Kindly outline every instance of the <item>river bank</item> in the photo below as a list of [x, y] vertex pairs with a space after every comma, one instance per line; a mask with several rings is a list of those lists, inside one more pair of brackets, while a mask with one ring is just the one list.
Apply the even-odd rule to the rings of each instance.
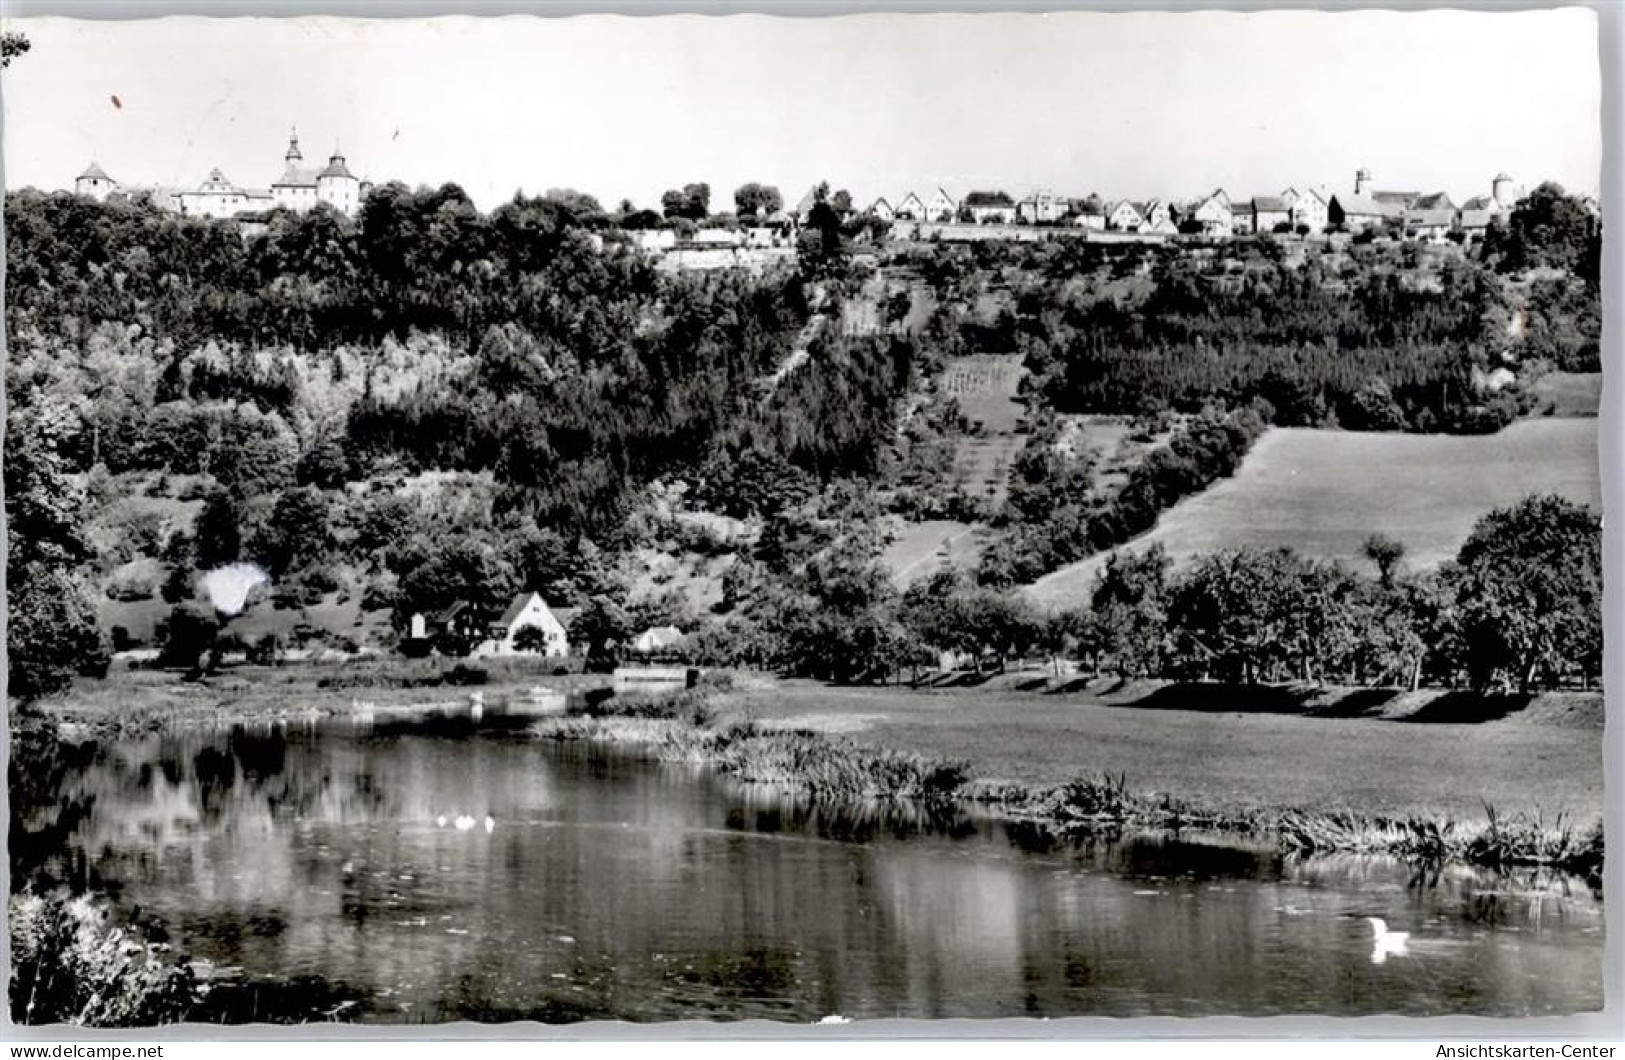
[[[1600, 881], [1603, 858], [1602, 819], [1543, 812], [1529, 800], [1480, 803], [1481, 814], [1469, 818], [1439, 811], [1380, 812], [1358, 807], [1323, 808], [1287, 802], [1217, 800], [1136, 785], [1125, 770], [1076, 771], [1065, 781], [1047, 783], [982, 773], [976, 756], [956, 757], [934, 753], [930, 739], [902, 748], [888, 731], [848, 727], [857, 737], [817, 728], [807, 716], [792, 713], [799, 698], [780, 688], [771, 693], [779, 717], [762, 717], [762, 691], [722, 689], [687, 693], [618, 710], [612, 703], [592, 717], [542, 718], [531, 729], [538, 738], [612, 745], [661, 761], [706, 766], [740, 781], [828, 799], [901, 800], [991, 808], [1068, 835], [1129, 831], [1212, 831], [1267, 842], [1286, 852], [1382, 854], [1423, 861], [1455, 861], [1495, 867], [1543, 866]], [[997, 741], [999, 729], [986, 730], [983, 742]]]
[[[1435, 692], [1416, 694], [1355, 690], [1235, 689], [1147, 682], [1067, 681], [1035, 672], [925, 688], [847, 688], [742, 674], [643, 712], [645, 717], [580, 717], [539, 723], [553, 737], [621, 744], [659, 758], [705, 764], [743, 781], [835, 797], [956, 801], [998, 808], [1064, 828], [1204, 828], [1269, 838], [1289, 850], [1378, 852], [1499, 864], [1549, 864], [1585, 874], [1601, 871], [1601, 694], [1559, 693], [1524, 699]], [[575, 712], [610, 692], [605, 675], [560, 675], [524, 662], [462, 666], [441, 659], [227, 669], [194, 682], [163, 671], [129, 670], [34, 706], [38, 717], [71, 741], [121, 738], [178, 726], [467, 714], [477, 697], [492, 718], [527, 724], [530, 715]]]

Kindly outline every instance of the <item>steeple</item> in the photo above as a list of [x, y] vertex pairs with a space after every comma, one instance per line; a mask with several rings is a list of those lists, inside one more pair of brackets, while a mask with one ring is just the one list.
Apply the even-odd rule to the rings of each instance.
[[292, 166], [302, 161], [302, 154], [299, 147], [296, 126], [291, 132], [289, 146], [285, 159], [288, 165]]

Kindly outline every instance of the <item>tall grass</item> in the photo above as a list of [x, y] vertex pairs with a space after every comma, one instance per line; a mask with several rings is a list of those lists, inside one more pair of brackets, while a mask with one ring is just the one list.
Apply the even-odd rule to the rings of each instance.
[[1495, 867], [1547, 866], [1600, 880], [1604, 843], [1601, 821], [1585, 830], [1561, 815], [1548, 824], [1539, 814], [1511, 816], [1486, 805], [1487, 822], [1463, 822], [1444, 816], [1387, 817], [1349, 812], [1311, 812], [1291, 808], [1234, 814], [1170, 795], [1132, 790], [1125, 773], [1081, 777], [1050, 789], [970, 777], [965, 762], [872, 747], [826, 733], [765, 727], [752, 721], [718, 721], [723, 715], [701, 690], [629, 705], [620, 715], [544, 719], [532, 730], [539, 736], [637, 748], [652, 759], [706, 766], [746, 783], [779, 787], [819, 797], [979, 803], [1074, 834], [1135, 829], [1158, 831], [1189, 829], [1236, 832], [1271, 838], [1282, 852], [1383, 854], [1421, 861], [1456, 860]]

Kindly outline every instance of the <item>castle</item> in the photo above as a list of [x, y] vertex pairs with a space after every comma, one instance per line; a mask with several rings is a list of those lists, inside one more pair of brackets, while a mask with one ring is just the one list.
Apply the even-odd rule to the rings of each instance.
[[336, 149], [322, 169], [305, 166], [296, 131], [291, 134], [281, 176], [266, 189], [239, 188], [217, 168], [212, 169], [206, 181], [192, 189], [125, 188], [93, 161], [75, 181], [75, 193], [100, 201], [119, 196], [147, 195], [158, 205], [186, 216], [217, 218], [260, 213], [279, 207], [302, 213], [323, 203], [346, 215], [355, 216], [371, 184], [350, 173], [344, 156]]

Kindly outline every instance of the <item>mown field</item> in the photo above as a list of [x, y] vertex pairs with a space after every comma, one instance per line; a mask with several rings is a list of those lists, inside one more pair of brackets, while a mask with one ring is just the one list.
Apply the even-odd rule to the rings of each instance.
[[[1409, 570], [1431, 569], [1454, 554], [1483, 514], [1538, 492], [1555, 492], [1578, 502], [1600, 507], [1597, 419], [1553, 417], [1521, 421], [1492, 436], [1380, 434], [1297, 428], [1272, 428], [1256, 444], [1235, 476], [1167, 511], [1152, 531], [1124, 547], [1134, 549], [1159, 541], [1178, 562], [1200, 553], [1245, 546], [1285, 546], [1306, 554], [1362, 563], [1361, 546], [1369, 534], [1380, 531], [1404, 543]], [[1105, 556], [1099, 555], [1043, 577], [1025, 590], [1034, 600], [1050, 605], [1070, 607], [1086, 597]]]
[[977, 527], [967, 523], [945, 520], [934, 520], [924, 522], [903, 524], [898, 527], [892, 540], [882, 553], [881, 560], [890, 572], [896, 584], [903, 587], [928, 578], [939, 570], [950, 567], [966, 570], [974, 568], [980, 553]]
[[1138, 697], [1138, 705], [1109, 697], [977, 688], [935, 692], [871, 688], [836, 688], [795, 682], [738, 695], [755, 717], [838, 733], [870, 745], [965, 760], [974, 776], [1042, 787], [1081, 776], [1124, 773], [1130, 790], [1169, 793], [1229, 810], [1294, 807], [1317, 811], [1351, 810], [1372, 814], [1434, 813], [1482, 822], [1486, 802], [1500, 812], [1541, 812], [1550, 824], [1561, 810], [1587, 827], [1602, 811], [1601, 717], [1591, 696], [1591, 725], [1543, 723], [1568, 712], [1538, 703], [1499, 720], [1469, 724], [1305, 716], [1276, 712], [1273, 704], [1253, 703], [1242, 693], [1224, 710], [1194, 695], [1184, 710], [1182, 695]]

